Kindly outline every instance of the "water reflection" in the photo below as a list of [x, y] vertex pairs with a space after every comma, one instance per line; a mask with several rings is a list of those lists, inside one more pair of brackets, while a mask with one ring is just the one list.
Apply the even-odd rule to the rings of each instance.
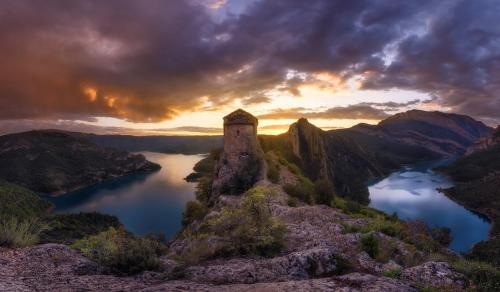
[[450, 227], [453, 239], [449, 247], [460, 252], [468, 251], [473, 244], [487, 238], [490, 227], [490, 223], [483, 217], [454, 202], [436, 189], [452, 187], [452, 183], [443, 175], [431, 170], [438, 164], [434, 163], [418, 164], [413, 167], [408, 167], [401, 171], [396, 172], [369, 187], [370, 195], [370, 206], [390, 214], [396, 212], [401, 219], [408, 220], [423, 220], [431, 227]]
[[88, 212], [95, 211], [117, 216], [129, 231], [139, 234], [144, 234], [150, 232], [163, 232], [168, 238], [180, 229], [183, 209], [187, 201], [194, 199], [194, 190], [195, 184], [186, 182], [183, 178], [191, 172], [195, 163], [202, 159], [203, 155], [163, 154], [159, 153], [143, 152], [147, 159], [161, 165], [163, 169], [154, 173], [133, 175], [100, 184], [56, 198], [50, 199], [56, 206], [56, 213], [67, 213], [83, 211]]

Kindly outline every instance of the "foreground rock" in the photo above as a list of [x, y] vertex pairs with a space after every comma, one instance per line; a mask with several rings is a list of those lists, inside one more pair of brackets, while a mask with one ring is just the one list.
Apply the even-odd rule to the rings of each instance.
[[[8, 249], [0, 250], [0, 291], [418, 291], [408, 284], [398, 280], [366, 274], [354, 273], [341, 276], [302, 280], [293, 280], [246, 284], [217, 285], [200, 281], [189, 280], [182, 280], [166, 281], [160, 272], [148, 272], [135, 277], [117, 277], [100, 274], [100, 270], [97, 265], [76, 252], [63, 245], [47, 244], [24, 249], [14, 250]], [[212, 267], [212, 272], [217, 273], [226, 272], [228, 276], [238, 276], [231, 273], [230, 269], [221, 266], [220, 269]], [[255, 270], [256, 275], [260, 280], [265, 279], [265, 275], [268, 271]], [[296, 274], [291, 274], [298, 278], [304, 278], [303, 271], [298, 270]], [[312, 254], [304, 257], [295, 257], [294, 260], [315, 258]], [[283, 280], [290, 278], [281, 274]], [[333, 266], [322, 267], [327, 269]], [[275, 263], [280, 262], [279, 258]]]

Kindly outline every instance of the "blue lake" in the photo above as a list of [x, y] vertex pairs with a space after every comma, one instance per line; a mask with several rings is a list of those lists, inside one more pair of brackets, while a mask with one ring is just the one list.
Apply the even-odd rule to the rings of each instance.
[[467, 252], [472, 245], [480, 241], [487, 239], [490, 228], [490, 222], [482, 216], [465, 208], [451, 200], [436, 189], [441, 188], [448, 188], [454, 184], [444, 175], [431, 169], [447, 161], [440, 161], [431, 163], [424, 163], [413, 166], [406, 167], [402, 170], [394, 173], [369, 187], [370, 197], [370, 207], [383, 211], [389, 214], [397, 213], [398, 217], [404, 220], [422, 220], [430, 227], [450, 227], [453, 240], [449, 247], [458, 252]]
[[143, 152], [147, 159], [162, 165], [162, 170], [153, 173], [132, 175], [103, 183], [58, 197], [49, 199], [55, 204], [57, 213], [73, 213], [82, 211], [87, 212], [97, 211], [98, 212], [117, 216], [129, 231], [138, 234], [145, 234], [149, 232], [160, 232], [170, 237], [180, 230], [183, 210], [187, 201], [195, 199], [195, 184], [186, 182], [184, 178], [191, 172], [195, 163], [202, 159], [203, 155], [164, 154], [160, 153]]
[[[203, 155], [189, 155], [143, 152], [147, 159], [161, 165], [163, 169], [154, 173], [133, 175], [103, 183], [58, 197], [49, 199], [56, 205], [56, 213], [95, 212], [116, 215], [129, 231], [138, 234], [145, 234], [149, 232], [160, 232], [170, 237], [180, 230], [182, 215], [186, 202], [194, 199], [195, 184], [186, 182], [184, 178], [191, 172], [194, 165], [203, 158]], [[453, 238], [450, 248], [460, 252], [465, 252], [475, 243], [487, 238], [490, 227], [488, 220], [454, 202], [436, 189], [453, 186], [446, 176], [430, 170], [442, 162], [421, 164], [405, 168], [370, 186], [370, 206], [390, 214], [397, 213], [402, 220], [422, 220], [432, 227], [450, 227]]]

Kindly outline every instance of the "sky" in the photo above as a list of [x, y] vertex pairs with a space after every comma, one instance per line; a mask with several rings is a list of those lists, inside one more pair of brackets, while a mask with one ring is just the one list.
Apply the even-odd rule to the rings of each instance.
[[493, 126], [500, 124], [500, 0], [422, 0], [418, 1], [372, 0], [345, 1], [341, 0], [80, 0], [17, 0], [0, 2], [0, 134], [42, 128], [50, 128], [106, 134], [163, 135], [221, 134], [222, 117], [238, 108], [243, 108], [259, 118], [259, 133], [274, 134], [285, 132], [289, 124], [302, 116], [324, 129], [349, 127], [361, 122], [374, 124], [393, 114], [411, 109], [436, 110], [469, 115]]

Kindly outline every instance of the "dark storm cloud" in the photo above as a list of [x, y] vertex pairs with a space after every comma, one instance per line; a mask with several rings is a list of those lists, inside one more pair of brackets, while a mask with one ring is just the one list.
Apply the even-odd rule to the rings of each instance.
[[[157, 121], [171, 118], [181, 112], [202, 109], [207, 100], [213, 110], [238, 98], [244, 105], [269, 102], [263, 93], [276, 88], [291, 95], [300, 96], [299, 86], [312, 81], [315, 73], [330, 72], [345, 81], [353, 76], [362, 76], [363, 88], [405, 88], [429, 93], [437, 102], [484, 119], [497, 119], [500, 108], [500, 25], [496, 25], [500, 16], [498, 1], [403, 1], [283, 0], [253, 1], [238, 13], [215, 17], [207, 6], [224, 5], [225, 1], [205, 1], [115, 0], [106, 1], [19, 0], [0, 2], [0, 119], [41, 118], [91, 119], [97, 116], [117, 117], [135, 121]], [[385, 115], [367, 104], [361, 112], [371, 118]], [[304, 74], [290, 76], [290, 71]]]
[[297, 119], [301, 118], [320, 119], [359, 119], [380, 120], [388, 117], [389, 115], [382, 110], [365, 105], [350, 105], [352, 106], [340, 107], [334, 107], [319, 111], [313, 111], [303, 108], [279, 109], [273, 111], [269, 113], [258, 116], [259, 119]]
[[409, 106], [418, 104], [424, 102], [419, 99], [415, 99], [407, 102], [391, 102], [393, 101], [387, 102], [364, 102], [357, 104], [359, 105], [363, 105], [373, 107], [371, 106], [378, 107], [382, 107], [389, 111], [390, 110], [399, 110]]
[[483, 118], [487, 120], [492, 118], [500, 123], [500, 2], [495, 0], [483, 0], [479, 1], [455, 1], [448, 3], [445, 10], [438, 14], [433, 16], [422, 35], [411, 35], [403, 39], [397, 47], [397, 57], [388, 67], [371, 76], [364, 84], [364, 88], [387, 88], [392, 87], [412, 89], [418, 90], [432, 94], [438, 102], [457, 111]]

